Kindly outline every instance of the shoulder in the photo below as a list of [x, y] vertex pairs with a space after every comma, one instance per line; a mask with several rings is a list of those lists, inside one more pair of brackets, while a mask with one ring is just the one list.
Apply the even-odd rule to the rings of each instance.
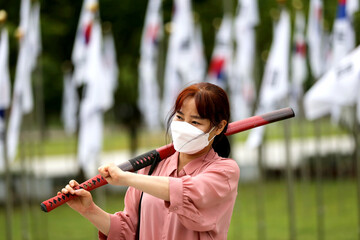
[[215, 152], [214, 153], [208, 161], [209, 163], [208, 168], [214, 170], [221, 172], [225, 172], [233, 177], [239, 177], [240, 171], [239, 165], [238, 164], [235, 160], [231, 158], [227, 158], [221, 157]]
[[239, 165], [238, 164], [234, 159], [230, 158], [226, 158], [220, 157], [214, 164], [221, 169], [225, 170], [226, 171], [232, 172], [236, 175], [239, 175], [240, 171]]
[[209, 154], [209, 158], [208, 158], [213, 164], [218, 165], [223, 165], [233, 167], [239, 168], [237, 163], [234, 159], [227, 157], [222, 157], [218, 155], [214, 150], [213, 152]]

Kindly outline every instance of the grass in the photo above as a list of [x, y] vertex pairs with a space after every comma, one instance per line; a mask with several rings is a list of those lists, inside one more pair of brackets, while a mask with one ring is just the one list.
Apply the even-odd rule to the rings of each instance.
[[[258, 202], [259, 192], [259, 186], [255, 184], [241, 184], [239, 187], [239, 195], [229, 233], [229, 239], [243, 239], [247, 240], [258, 239], [259, 219], [259, 209], [263, 206], [262, 220], [264, 225], [262, 231], [266, 233], [266, 239], [281, 240], [290, 239], [289, 230], [289, 219], [286, 190], [285, 182], [277, 182], [267, 182], [262, 188], [262, 199]], [[355, 181], [343, 181], [339, 182], [331, 181], [325, 181], [323, 185], [323, 194], [324, 239], [332, 240], [347, 239], [358, 239], [357, 234], [357, 209], [356, 186]], [[305, 240], [318, 239], [318, 230], [317, 213], [318, 209], [316, 201], [316, 188], [315, 183], [311, 183], [305, 184], [297, 183], [295, 187], [295, 215], [296, 239], [303, 239]]]
[[[262, 232], [268, 240], [289, 240], [289, 226], [287, 204], [286, 186], [284, 181], [267, 181], [262, 185], [255, 183], [240, 183], [238, 198], [234, 210], [228, 235], [228, 239], [241, 240], [252, 240], [258, 239], [259, 219], [259, 210], [263, 205]], [[12, 230], [14, 240], [20, 239], [24, 228], [24, 220], [28, 220], [28, 231], [31, 239], [50, 239], [54, 240], [67, 239], [96, 239], [96, 230], [92, 225], [67, 206], [62, 206], [49, 213], [40, 212], [39, 203], [35, 203], [27, 214], [23, 214], [19, 205], [14, 209]], [[347, 179], [339, 181], [327, 180], [323, 182], [324, 239], [331, 240], [345, 240], [358, 239], [357, 234], [358, 225], [357, 218], [357, 212], [356, 181]], [[316, 184], [312, 182], [306, 183], [296, 182], [294, 192], [295, 198], [296, 240], [307, 240], [318, 239], [317, 207], [316, 200]], [[106, 198], [106, 205], [105, 209], [109, 212], [114, 212], [123, 209], [123, 194], [108, 194]], [[5, 219], [4, 208], [0, 210], [0, 239], [5, 239]]]

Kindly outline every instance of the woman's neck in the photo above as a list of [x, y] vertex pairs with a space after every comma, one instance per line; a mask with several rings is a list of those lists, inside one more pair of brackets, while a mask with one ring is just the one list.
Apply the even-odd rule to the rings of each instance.
[[205, 148], [197, 153], [193, 154], [179, 153], [178, 166], [178, 172], [180, 172], [186, 164], [187, 164], [193, 160], [198, 158], [206, 154], [211, 150], [211, 146], [209, 146]]

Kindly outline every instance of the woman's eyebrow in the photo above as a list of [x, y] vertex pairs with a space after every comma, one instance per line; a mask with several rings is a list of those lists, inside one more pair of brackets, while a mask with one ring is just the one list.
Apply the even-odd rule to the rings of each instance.
[[[205, 118], [203, 118], [198, 115], [190, 115], [191, 118], [200, 119], [198, 120], [202, 120]], [[181, 110], [178, 110], [177, 113], [181, 115], [184, 115], [183, 111], [182, 113]]]
[[192, 118], [199, 119], [201, 119], [199, 120], [205, 119], [197, 115], [191, 115]]

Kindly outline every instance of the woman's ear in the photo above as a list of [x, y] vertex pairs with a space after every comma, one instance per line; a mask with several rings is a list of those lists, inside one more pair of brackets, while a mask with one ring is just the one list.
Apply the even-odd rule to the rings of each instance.
[[217, 125], [216, 135], [222, 134], [221, 133], [225, 127], [227, 123], [227, 121], [226, 120], [222, 120], [218, 126]]

